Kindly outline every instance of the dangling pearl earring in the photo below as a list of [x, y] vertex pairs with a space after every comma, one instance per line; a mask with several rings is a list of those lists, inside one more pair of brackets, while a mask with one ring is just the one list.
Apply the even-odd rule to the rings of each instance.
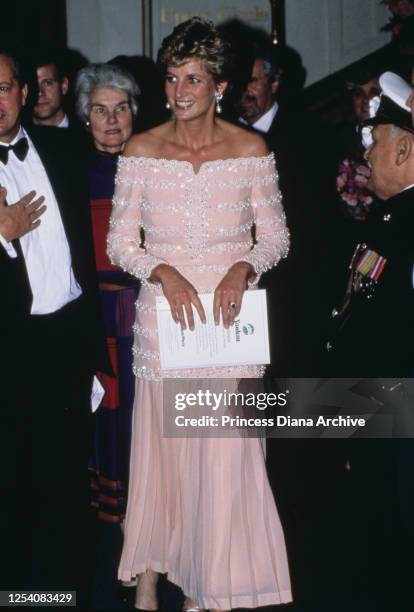
[[168, 111], [171, 107], [172, 106], [168, 103], [170, 102], [166, 102], [165, 107]]
[[90, 121], [86, 121], [86, 125], [85, 123], [86, 127], [88, 127], [90, 126]]
[[222, 112], [222, 107], [220, 103], [223, 97], [223, 94], [220, 92], [216, 92], [215, 96], [216, 102], [216, 112], [217, 114], [221, 114]]

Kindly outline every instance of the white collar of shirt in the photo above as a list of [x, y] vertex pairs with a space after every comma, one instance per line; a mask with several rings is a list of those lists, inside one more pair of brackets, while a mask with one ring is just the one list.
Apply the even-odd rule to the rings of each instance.
[[267, 133], [268, 132], [275, 117], [278, 111], [279, 106], [277, 102], [274, 102], [273, 106], [252, 125], [253, 128], [263, 133]]
[[[250, 126], [254, 129], [263, 133], [267, 133], [268, 132], [273, 121], [278, 111], [279, 106], [277, 102], [275, 101], [271, 108], [254, 123]], [[248, 122], [244, 118], [240, 117], [239, 120], [242, 124], [248, 125]]]
[[62, 120], [58, 125], [57, 127], [60, 128], [68, 128], [69, 126], [69, 120], [67, 115], [65, 114], [63, 119]]
[[[21, 138], [26, 137], [27, 139], [27, 135], [24, 129], [20, 126], [19, 130], [16, 136], [15, 137], [9, 144], [11, 146], [17, 143]], [[29, 139], [28, 140], [29, 142]]]

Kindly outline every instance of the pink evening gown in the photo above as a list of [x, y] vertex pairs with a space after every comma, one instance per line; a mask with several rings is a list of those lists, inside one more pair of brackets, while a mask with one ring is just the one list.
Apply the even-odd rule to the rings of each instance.
[[[149, 568], [165, 574], [202, 608], [221, 608], [256, 607], [290, 602], [292, 598], [284, 536], [266, 472], [262, 446], [258, 438], [163, 438], [162, 428], [163, 378], [256, 378], [263, 375], [263, 366], [253, 366], [167, 371], [160, 370], [155, 309], [155, 297], [162, 294], [161, 286], [146, 281], [157, 264], [167, 263], [177, 268], [200, 292], [212, 292], [235, 261], [248, 261], [260, 275], [287, 255], [289, 243], [273, 154], [267, 156], [207, 161], [196, 174], [190, 162], [149, 158], [121, 157], [119, 161], [108, 243], [108, 252], [112, 262], [140, 279], [142, 286], [136, 309], [134, 360], [136, 387], [132, 431], [130, 479], [123, 551], [118, 576], [125, 581]], [[141, 227], [145, 234], [145, 245], [141, 244]], [[252, 225], [256, 227], [254, 243], [252, 237]]]

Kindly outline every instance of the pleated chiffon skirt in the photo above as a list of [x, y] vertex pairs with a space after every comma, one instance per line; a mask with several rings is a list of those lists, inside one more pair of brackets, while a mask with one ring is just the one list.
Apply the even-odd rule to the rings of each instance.
[[119, 578], [126, 581], [149, 568], [165, 574], [201, 607], [226, 609], [242, 607], [252, 608], [274, 604], [288, 603], [292, 600], [287, 557], [283, 532], [267, 476], [262, 447], [259, 438], [163, 438], [162, 418], [163, 382], [137, 380], [132, 430], [130, 477], [124, 544], [119, 571]]

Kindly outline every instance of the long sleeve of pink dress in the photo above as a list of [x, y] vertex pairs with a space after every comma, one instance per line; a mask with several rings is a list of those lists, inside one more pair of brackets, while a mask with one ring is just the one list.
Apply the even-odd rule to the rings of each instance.
[[230, 267], [237, 261], [248, 261], [258, 275], [249, 289], [254, 290], [259, 276], [288, 254], [289, 240], [278, 184], [273, 154], [265, 157], [251, 157], [204, 162], [197, 174], [189, 162], [146, 158], [120, 158], [108, 242], [108, 253], [112, 262], [142, 280], [142, 287], [136, 306], [134, 369], [137, 380], [133, 422], [130, 481], [124, 545], [119, 571], [119, 578], [127, 579], [150, 568], [164, 573], [203, 608], [257, 607], [291, 601], [289, 573], [283, 532], [267, 477], [261, 443], [258, 438], [163, 438], [163, 378], [257, 378], [263, 374], [263, 366], [247, 366], [161, 371], [155, 309], [156, 295], [162, 295], [161, 286], [147, 282], [153, 268], [162, 262], [174, 266], [202, 293], [213, 291]]

